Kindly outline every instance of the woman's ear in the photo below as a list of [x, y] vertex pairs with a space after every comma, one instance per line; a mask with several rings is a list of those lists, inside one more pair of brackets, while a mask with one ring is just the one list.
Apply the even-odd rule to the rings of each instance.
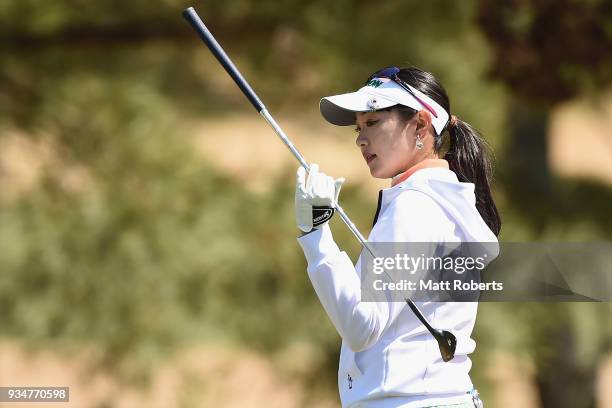
[[431, 114], [426, 110], [422, 110], [417, 113], [417, 115], [416, 122], [417, 120], [416, 131], [417, 133], [425, 131], [431, 126], [432, 122]]

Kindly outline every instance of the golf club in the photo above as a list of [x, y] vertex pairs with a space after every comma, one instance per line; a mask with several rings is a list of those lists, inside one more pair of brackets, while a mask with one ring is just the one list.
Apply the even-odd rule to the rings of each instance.
[[[248, 83], [207, 28], [192, 6], [183, 11], [183, 16], [191, 25], [209, 49], [254, 107], [264, 118], [302, 166], [309, 172], [310, 166], [295, 147], [271, 115]], [[455, 336], [450, 331], [434, 329], [411, 299], [405, 298], [406, 302], [417, 317], [437, 341], [443, 361], [450, 361], [454, 356], [457, 341]], [[374, 258], [376, 257], [372, 249], [366, 240], [338, 203], [335, 209], [349, 229]]]

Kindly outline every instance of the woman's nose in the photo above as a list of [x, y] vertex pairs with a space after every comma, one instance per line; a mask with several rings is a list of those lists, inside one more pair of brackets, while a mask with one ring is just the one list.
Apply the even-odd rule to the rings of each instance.
[[367, 140], [364, 136], [363, 132], [360, 131], [356, 139], [356, 143], [357, 147], [366, 146], [367, 144]]

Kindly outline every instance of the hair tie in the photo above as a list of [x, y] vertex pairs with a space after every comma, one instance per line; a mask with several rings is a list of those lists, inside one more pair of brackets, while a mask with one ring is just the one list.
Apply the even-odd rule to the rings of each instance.
[[451, 127], [452, 128], [456, 126], [458, 119], [455, 115], [451, 115], [449, 123], [449, 127]]

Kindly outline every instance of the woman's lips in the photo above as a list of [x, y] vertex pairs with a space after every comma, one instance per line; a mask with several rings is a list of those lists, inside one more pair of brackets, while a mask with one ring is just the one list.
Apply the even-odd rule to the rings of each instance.
[[375, 154], [368, 154], [365, 156], [366, 162], [368, 164], [377, 157]]

